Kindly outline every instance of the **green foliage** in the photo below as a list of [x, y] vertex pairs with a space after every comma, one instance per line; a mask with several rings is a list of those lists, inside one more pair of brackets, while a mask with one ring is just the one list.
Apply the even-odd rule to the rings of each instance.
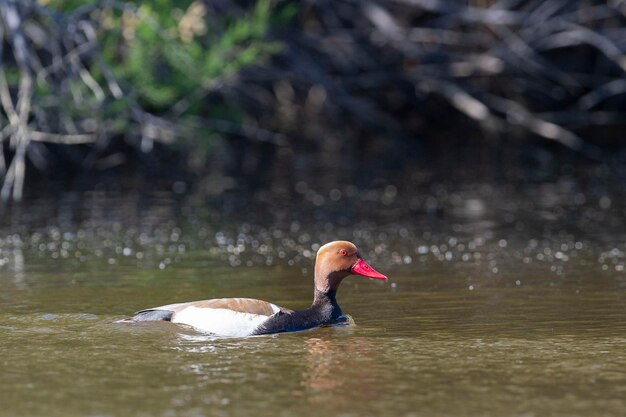
[[198, 18], [187, 14], [194, 3], [189, 3], [186, 9], [187, 13], [178, 21], [172, 17], [178, 13], [169, 13], [180, 3], [173, 0], [159, 0], [154, 8], [144, 3], [138, 10], [139, 21], [135, 29], [135, 38], [128, 42], [125, 59], [117, 66], [118, 73], [134, 85], [141, 101], [157, 110], [163, 110], [173, 103], [191, 94], [200, 86], [207, 86], [215, 79], [227, 76], [245, 66], [261, 62], [270, 54], [276, 51], [276, 45], [266, 42], [263, 38], [267, 30], [270, 16], [269, 0], [261, 0], [253, 10], [245, 15], [231, 21], [221, 33], [204, 33], [203, 21], [189, 22], [190, 29], [182, 27], [181, 23]]
[[[94, 13], [102, 28], [100, 35], [103, 56], [118, 78], [126, 82], [135, 95], [131, 97], [147, 110], [158, 113], [167, 111], [172, 105], [184, 98], [191, 99], [199, 88], [207, 88], [217, 79], [227, 77], [246, 66], [260, 64], [268, 57], [279, 50], [278, 44], [267, 41], [265, 37], [273, 18], [272, 4], [270, 0], [259, 0], [254, 7], [242, 15], [218, 17], [217, 22], [210, 25], [206, 15], [207, 11], [202, 2], [186, 0], [154, 0], [137, 3], [117, 3], [109, 8], [96, 9]], [[88, 0], [50, 0], [47, 6], [60, 10], [69, 11], [92, 2]], [[198, 113], [201, 107], [191, 102], [187, 108], [193, 113]]]
[[291, 2], [286, 2], [280, 6], [276, 8], [273, 14], [271, 22], [272, 26], [277, 27], [281, 27], [285, 26], [294, 21], [296, 17], [299, 10], [298, 2], [289, 1]]

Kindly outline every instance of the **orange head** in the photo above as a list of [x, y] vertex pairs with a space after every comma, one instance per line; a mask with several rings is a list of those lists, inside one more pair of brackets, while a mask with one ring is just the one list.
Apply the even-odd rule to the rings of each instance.
[[337, 289], [344, 278], [349, 275], [353, 274], [381, 280], [387, 280], [387, 277], [381, 274], [375, 270], [363, 260], [354, 244], [347, 241], [333, 241], [321, 247], [317, 253], [315, 268], [315, 285], [316, 289], [322, 292], [326, 292]]

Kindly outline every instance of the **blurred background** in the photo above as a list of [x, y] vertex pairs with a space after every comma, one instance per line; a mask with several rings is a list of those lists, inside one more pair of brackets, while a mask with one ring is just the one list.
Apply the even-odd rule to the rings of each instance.
[[[235, 247], [239, 229], [253, 224], [304, 239], [304, 248], [331, 238], [353, 238], [363, 223], [369, 231], [391, 228], [378, 242], [384, 245], [390, 236], [413, 240], [395, 260], [411, 258], [422, 240], [429, 241], [433, 232], [441, 231], [443, 241], [464, 231], [470, 238], [486, 230], [490, 241], [501, 226], [537, 239], [560, 232], [577, 235], [624, 232], [624, 205], [626, 98], [626, 1], [413, 0], [373, 1], [147, 1], [9, 0], [1, 2], [0, 141], [1, 221], [5, 235], [23, 235], [25, 241], [40, 233], [50, 240], [57, 229], [75, 235], [79, 229], [114, 234], [128, 226], [147, 229], [151, 240], [159, 229], [207, 227], [206, 234], [186, 236], [200, 245]], [[235, 229], [224, 242], [214, 236], [223, 228]], [[140, 232], [126, 238], [140, 245]]]

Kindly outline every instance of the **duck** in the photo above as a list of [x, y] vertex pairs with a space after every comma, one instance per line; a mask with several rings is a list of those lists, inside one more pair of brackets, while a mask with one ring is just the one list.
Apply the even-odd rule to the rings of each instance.
[[377, 271], [365, 261], [354, 244], [348, 241], [333, 241], [322, 246], [317, 250], [314, 272], [314, 289], [313, 302], [309, 308], [295, 311], [266, 301], [248, 298], [221, 298], [171, 304], [145, 309], [137, 312], [134, 316], [121, 321], [130, 322], [163, 321], [185, 326], [189, 326], [201, 332], [208, 333], [218, 336], [244, 337], [305, 330], [323, 326], [328, 326], [348, 321], [337, 302], [336, 295], [341, 282], [350, 275], [357, 275], [377, 280], [388, 281], [387, 277]]

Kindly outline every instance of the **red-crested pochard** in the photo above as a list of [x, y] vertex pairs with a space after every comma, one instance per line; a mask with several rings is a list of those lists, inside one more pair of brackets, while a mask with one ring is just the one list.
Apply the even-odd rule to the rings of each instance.
[[387, 280], [387, 277], [376, 271], [362, 259], [355, 245], [346, 241], [335, 241], [322, 246], [317, 253], [314, 280], [314, 299], [311, 307], [304, 310], [293, 311], [262, 300], [243, 298], [224, 298], [173, 304], [156, 307], [140, 311], [133, 317], [124, 321], [136, 322], [143, 321], [164, 321], [191, 326], [199, 330], [222, 336], [246, 336], [297, 331], [340, 322], [346, 319], [336, 300], [336, 292], [343, 279], [351, 274], [359, 275], [380, 280]]

